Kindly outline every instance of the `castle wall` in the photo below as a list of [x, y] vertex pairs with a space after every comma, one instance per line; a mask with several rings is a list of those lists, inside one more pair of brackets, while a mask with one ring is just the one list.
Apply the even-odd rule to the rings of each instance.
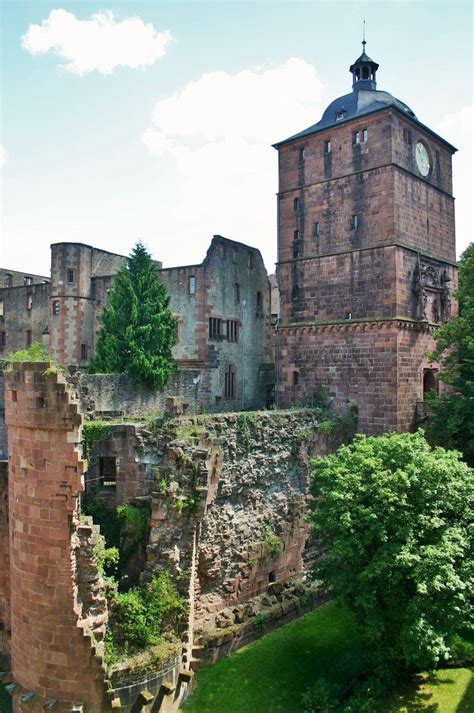
[[38, 342], [48, 345], [49, 305], [49, 297], [50, 285], [46, 283], [0, 289], [0, 302], [3, 303], [1, 308], [4, 314], [0, 316], [0, 332], [4, 335], [0, 342], [0, 356], [6, 356], [20, 350], [26, 349], [31, 343]]
[[8, 461], [0, 461], [0, 655], [9, 653], [10, 647], [10, 634], [11, 630], [10, 609], [10, 566], [9, 543], [9, 525], [8, 502]]
[[11, 650], [15, 713], [40, 712], [48, 701], [57, 700], [56, 711], [70, 711], [72, 702], [82, 701], [87, 711], [102, 711], [106, 700], [106, 691], [99, 650], [92, 642], [91, 623], [78, 595], [81, 587], [81, 569], [78, 563], [83, 559], [84, 537], [80, 534], [78, 497], [83, 488], [82, 465], [76, 446], [80, 439], [81, 416], [63, 378], [53, 372], [45, 373], [48, 363], [15, 364], [6, 377], [6, 419], [9, 431], [10, 454], [9, 479], [11, 610]]

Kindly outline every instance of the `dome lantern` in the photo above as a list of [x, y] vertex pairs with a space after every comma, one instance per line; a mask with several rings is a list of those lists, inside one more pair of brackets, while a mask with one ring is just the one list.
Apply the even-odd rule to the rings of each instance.
[[356, 91], [361, 89], [370, 90], [376, 90], [376, 72], [379, 67], [379, 64], [375, 62], [366, 54], [365, 49], [366, 41], [364, 36], [363, 42], [362, 40], [363, 51], [359, 58], [350, 66], [350, 71], [353, 76], [353, 90]]

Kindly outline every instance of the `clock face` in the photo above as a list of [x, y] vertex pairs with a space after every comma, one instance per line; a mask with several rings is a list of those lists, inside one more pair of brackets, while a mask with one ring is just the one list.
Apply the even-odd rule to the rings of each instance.
[[415, 151], [416, 161], [420, 174], [424, 177], [428, 176], [430, 169], [430, 161], [427, 149], [423, 143], [417, 142]]

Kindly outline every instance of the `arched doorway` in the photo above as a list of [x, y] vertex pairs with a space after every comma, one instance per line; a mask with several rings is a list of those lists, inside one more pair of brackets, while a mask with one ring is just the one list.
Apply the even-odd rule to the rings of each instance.
[[431, 369], [425, 369], [423, 373], [423, 399], [424, 401], [429, 393], [438, 393], [438, 383], [436, 377], [436, 372]]

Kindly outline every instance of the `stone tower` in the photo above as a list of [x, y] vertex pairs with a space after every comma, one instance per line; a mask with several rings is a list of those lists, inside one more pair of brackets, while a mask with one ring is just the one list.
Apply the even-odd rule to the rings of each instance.
[[387, 92], [376, 90], [376, 75], [379, 65], [366, 54], [364, 41], [362, 55], [351, 65], [352, 92], [333, 101], [316, 124], [275, 145], [279, 153], [278, 234], [278, 278], [282, 313], [277, 336], [278, 393], [280, 406], [288, 407], [315, 393], [323, 385], [340, 410], [349, 402], [359, 405], [359, 429], [367, 433], [410, 429], [415, 423], [416, 406], [428, 388], [437, 388], [436, 364], [430, 364], [425, 354], [433, 347], [432, 328], [448, 318], [453, 308], [450, 296], [456, 280], [454, 210], [451, 161], [455, 148], [418, 120], [410, 108]]

